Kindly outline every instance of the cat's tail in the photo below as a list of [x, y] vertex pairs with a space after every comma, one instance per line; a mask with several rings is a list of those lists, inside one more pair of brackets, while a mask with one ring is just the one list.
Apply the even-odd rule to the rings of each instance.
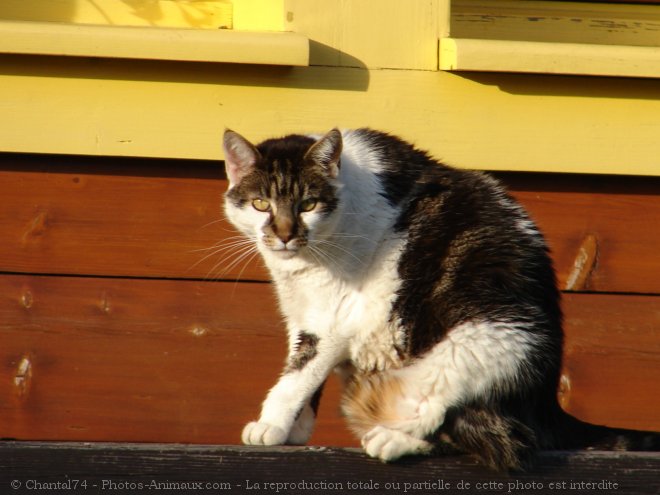
[[[461, 452], [473, 455], [486, 465], [498, 471], [525, 470], [534, 465], [535, 453], [541, 450], [617, 450], [660, 451], [660, 433], [611, 428], [583, 422], [563, 411], [557, 401], [555, 392], [549, 392], [535, 400], [519, 398], [508, 402], [477, 401], [448, 408], [442, 423], [434, 434], [423, 438], [435, 444], [438, 452]], [[411, 388], [401, 372], [395, 372], [353, 376], [347, 381], [342, 404], [342, 410], [351, 428], [360, 439], [376, 426], [411, 432], [410, 424], [421, 426], [432, 424], [434, 419], [429, 403], [420, 393], [419, 386]]]
[[525, 470], [534, 465], [534, 457], [539, 450], [596, 450], [619, 451], [660, 451], [660, 433], [613, 428], [583, 422], [563, 411], [558, 404], [550, 403], [544, 413], [533, 416], [509, 414], [501, 410], [476, 405], [457, 408], [450, 412], [440, 430], [439, 440], [461, 451], [473, 454], [485, 464], [498, 471], [517, 470]]

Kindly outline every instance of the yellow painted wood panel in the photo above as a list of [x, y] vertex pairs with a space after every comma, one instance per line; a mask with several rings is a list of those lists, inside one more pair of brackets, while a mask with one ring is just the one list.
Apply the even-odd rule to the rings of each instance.
[[309, 65], [309, 42], [305, 37], [296, 33], [272, 32], [243, 32], [228, 30], [212, 30], [123, 26], [94, 26], [65, 23], [14, 21], [0, 21], [0, 53], [6, 53], [162, 60], [262, 64], [287, 65]]
[[211, 159], [221, 159], [220, 140], [224, 126], [234, 128], [254, 140], [291, 132], [320, 132], [330, 128], [369, 126], [398, 134], [455, 166], [496, 170], [557, 171], [660, 175], [660, 86], [654, 80], [494, 74], [457, 74], [427, 71], [377, 70], [318, 67], [296, 68], [77, 59], [75, 58], [0, 56], [0, 119], [11, 124], [0, 126], [0, 147], [3, 151]]
[[287, 0], [285, 4], [286, 18], [285, 29], [306, 35], [314, 42], [311, 48], [311, 65], [320, 65], [353, 67], [437, 70], [437, 43], [439, 30], [443, 25], [441, 19], [446, 19], [448, 14], [447, 1], [418, 1], [382, 0], [376, 1], [316, 0]]
[[444, 70], [510, 72], [528, 73], [561, 74], [660, 78], [660, 48], [656, 47], [537, 42], [500, 40], [465, 39], [445, 38], [440, 41], [440, 68]]
[[233, 28], [236, 30], [246, 30], [281, 31], [286, 30], [284, 25], [285, 19], [284, 4], [286, 0], [232, 0], [233, 8]]
[[412, 0], [404, 2], [397, 0], [294, 0], [161, 0], [130, 2], [122, 0], [106, 0], [102, 2], [90, 2], [86, 0], [6, 0], [0, 3], [0, 20], [53, 22], [113, 26], [176, 27], [216, 29], [221, 27], [241, 31], [292, 31], [314, 39], [313, 64], [381, 68], [397, 68], [431, 70], [437, 70], [437, 40], [440, 32], [446, 35], [449, 16], [449, 0]]
[[602, 44], [607, 45], [660, 46], [660, 10], [657, 6], [649, 5], [584, 2], [497, 0], [451, 0], [451, 36], [457, 38], [547, 42]]
[[55, 22], [117, 26], [135, 26], [207, 29], [230, 29], [256, 31], [284, 31], [284, 0], [138, 0], [134, 1], [118, 0], [1, 0], [0, 5], [0, 19], [7, 20]]
[[[146, 1], [106, 0], [95, 1], [85, 0], [1, 0], [0, 5], [0, 19], [7, 20], [58, 22], [120, 26], [135, 26], [205, 28], [212, 29], [232, 27], [232, 0], [150, 0]], [[234, 0], [234, 2], [244, 2], [248, 0]], [[263, 3], [271, 0], [259, 0]]]

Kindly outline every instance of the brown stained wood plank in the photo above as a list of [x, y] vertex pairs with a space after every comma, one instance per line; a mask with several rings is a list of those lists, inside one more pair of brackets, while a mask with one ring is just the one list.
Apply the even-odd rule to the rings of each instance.
[[635, 429], [660, 431], [660, 297], [624, 296], [597, 294], [568, 294], [564, 296], [563, 306], [566, 317], [565, 327], [566, 339], [565, 345], [564, 384], [568, 389], [561, 397], [564, 408], [577, 417], [590, 422]]
[[[285, 336], [269, 284], [180, 281], [108, 279], [3, 275], [0, 281], [0, 438], [44, 440], [90, 440], [213, 443], [238, 443], [243, 424], [256, 418], [262, 400], [279, 375], [285, 356]], [[566, 370], [569, 388], [561, 398], [569, 411], [583, 419], [612, 426], [660, 430], [659, 395], [653, 393], [660, 381], [660, 297], [570, 294], [565, 297], [566, 319]], [[333, 376], [323, 396], [318, 424], [311, 443], [317, 445], [357, 446], [338, 412], [340, 387]]]
[[[241, 425], [251, 419], [262, 399], [262, 390], [273, 382], [284, 358], [285, 337], [267, 284], [245, 284], [15, 276], [1, 276], [0, 284], [0, 437], [44, 439], [97, 440], [102, 439], [181, 442], [239, 442]], [[23, 372], [25, 359], [29, 362], [29, 375]]]
[[226, 271], [228, 265], [239, 258], [229, 250], [218, 251], [236, 234], [225, 220], [222, 211], [222, 195], [227, 184], [222, 178], [222, 164], [140, 159], [106, 159], [58, 156], [37, 157], [0, 154], [0, 238], [0, 271], [32, 273], [214, 279], [220, 278], [265, 279], [265, 273], [258, 261], [248, 264], [240, 261], [233, 270]]
[[[548, 239], [557, 271], [560, 287], [565, 289], [612, 292], [659, 293], [660, 283], [660, 265], [658, 254], [660, 247], [660, 230], [657, 225], [660, 218], [660, 178], [650, 177], [591, 176], [587, 175], [502, 173], [497, 174], [510, 189], [512, 193], [528, 210]], [[574, 280], [580, 280], [580, 286], [572, 286]]]
[[[221, 216], [220, 197], [226, 186], [221, 174], [221, 165], [206, 162], [14, 155], [0, 154], [0, 271], [9, 272], [212, 279], [220, 277], [264, 281], [268, 276], [256, 257], [251, 263], [240, 262], [231, 270], [226, 269], [241, 253], [222, 259], [231, 250], [215, 253], [205, 249], [230, 240], [235, 234]], [[510, 186], [512, 192], [529, 210], [546, 234], [552, 249], [562, 289], [572, 280], [580, 280], [579, 286], [568, 284], [574, 290], [645, 293], [660, 293], [660, 266], [658, 262], [660, 203], [660, 178], [613, 177], [559, 174], [499, 173], [499, 177]], [[584, 250], [591, 254], [584, 265]]]
[[[114, 440], [213, 443], [238, 443], [243, 425], [256, 417], [267, 390], [275, 383], [285, 361], [286, 336], [269, 284], [249, 283], [107, 279], [2, 275], [0, 285], [0, 438], [63, 440]], [[339, 385], [331, 378], [325, 393], [330, 399], [324, 407], [323, 420], [314, 441], [322, 444], [355, 445], [338, 414]]]
[[186, 493], [219, 493], [228, 490], [239, 493], [467, 493], [513, 493], [517, 494], [592, 493], [657, 494], [657, 474], [660, 467], [660, 456], [655, 453], [581, 452], [542, 452], [535, 467], [524, 473], [496, 473], [476, 464], [471, 458], [464, 456], [410, 458], [387, 464], [369, 458], [355, 449], [309, 448], [256, 448], [248, 447], [123, 444], [31, 443], [0, 442], [0, 489], [9, 493], [34, 493], [28, 488], [36, 482], [66, 483], [70, 480], [87, 481], [86, 493], [103, 493], [120, 490], [120, 483], [128, 487], [124, 492], [139, 493], [156, 489], [152, 482], [195, 482], [203, 485], [176, 490], [173, 484], [167, 492]]

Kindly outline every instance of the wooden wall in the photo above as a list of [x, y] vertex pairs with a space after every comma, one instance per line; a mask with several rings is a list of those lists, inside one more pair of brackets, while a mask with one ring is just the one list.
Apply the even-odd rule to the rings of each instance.
[[[255, 418], [266, 390], [273, 384], [284, 360], [285, 340], [272, 291], [259, 260], [243, 260], [223, 247], [234, 234], [221, 215], [221, 196], [226, 185], [219, 162], [0, 154], [0, 439], [238, 443], [243, 423]], [[660, 430], [660, 256], [660, 178], [614, 176], [499, 173], [517, 198], [526, 206], [549, 238], [564, 294], [567, 341], [561, 404], [581, 419], [615, 426]], [[333, 379], [327, 389], [313, 443], [339, 446], [356, 445], [338, 414], [338, 385]]]

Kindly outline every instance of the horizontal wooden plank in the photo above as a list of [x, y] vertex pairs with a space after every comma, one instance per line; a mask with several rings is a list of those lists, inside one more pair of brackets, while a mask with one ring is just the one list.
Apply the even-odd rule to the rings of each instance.
[[660, 377], [660, 297], [642, 296], [624, 296], [597, 294], [565, 294], [563, 300], [566, 339], [565, 343], [561, 403], [567, 411], [583, 420], [599, 424], [636, 429], [660, 431], [660, 394], [656, 394]]
[[[55, 440], [238, 443], [243, 425], [257, 415], [261, 401], [280, 373], [285, 355], [285, 336], [269, 284], [154, 280], [138, 280], [2, 275], [0, 285], [0, 438]], [[660, 399], [653, 393], [660, 378], [660, 343], [656, 335], [660, 322], [660, 297], [570, 294], [565, 298], [567, 339], [563, 403], [569, 411], [592, 422], [641, 429], [660, 429]], [[334, 376], [325, 390], [313, 445], [357, 446], [356, 440], [348, 433], [338, 412], [340, 389]]]
[[548, 240], [557, 272], [560, 286], [563, 290], [646, 293], [660, 293], [660, 265], [657, 254], [660, 247], [660, 230], [656, 227], [660, 214], [660, 178], [586, 176], [563, 174], [523, 174], [509, 173], [498, 175], [535, 219]]
[[[70, 483], [77, 479], [79, 490], [89, 493], [105, 493], [117, 490], [136, 493], [157, 488], [157, 483], [170, 483], [168, 491], [179, 489], [176, 493], [216, 493], [227, 490], [243, 493], [491, 493], [602, 493], [612, 491], [628, 494], [657, 494], [657, 474], [660, 467], [660, 455], [653, 453], [600, 452], [545, 452], [539, 455], [536, 466], [526, 473], [496, 473], [476, 464], [471, 458], [451, 456], [407, 459], [389, 465], [369, 458], [355, 449], [305, 448], [265, 448], [218, 446], [187, 446], [128, 444], [30, 443], [0, 442], [0, 487], [8, 493], [33, 493], [36, 483]], [[195, 482], [185, 490], [175, 482]]]
[[261, 390], [273, 381], [284, 359], [285, 341], [269, 286], [265, 284], [246, 284], [7, 276], [0, 278], [0, 362], [3, 378], [0, 382], [0, 437], [51, 439], [166, 441], [181, 442], [239, 442], [241, 425], [249, 420], [261, 401]]
[[304, 36], [291, 32], [248, 32], [204, 29], [106, 26], [45, 22], [9, 21], [0, 19], [0, 53], [71, 56], [76, 57], [98, 57], [124, 59], [153, 60], [217, 63], [238, 63], [268, 65], [309, 66], [309, 40]]
[[556, 74], [620, 77], [637, 77], [656, 78], [660, 77], [660, 57], [657, 46], [597, 45], [586, 43], [553, 43], [545, 42], [458, 38], [442, 38], [440, 45], [440, 69], [463, 72], [467, 71]]
[[222, 211], [222, 196], [227, 184], [221, 180], [223, 163], [103, 159], [92, 159], [80, 157], [32, 157], [2, 155], [4, 170], [0, 170], [0, 237], [7, 239], [0, 247], [0, 271], [94, 275], [215, 279], [221, 276], [236, 276], [240, 273], [244, 279], [267, 278], [257, 264], [237, 263], [234, 270], [225, 273], [226, 266], [237, 259], [232, 253], [224, 251], [214, 254], [220, 243], [235, 234], [225, 220]]
[[[258, 258], [241, 257], [245, 252], [228, 248], [235, 233], [224, 219], [221, 209], [221, 197], [226, 187], [220, 163], [52, 156], [37, 156], [0, 154], [0, 238], [0, 271], [8, 272], [209, 279], [239, 277], [245, 280], [266, 280], [267, 276]], [[657, 261], [660, 237], [657, 221], [660, 216], [660, 178], [606, 177], [552, 174], [500, 174], [515, 195], [529, 210], [547, 236], [553, 252], [562, 289], [608, 292], [660, 293], [660, 265]]]
[[[444, 71], [326, 67], [287, 67], [163, 62], [40, 56], [0, 55], [0, 117], [13, 124], [0, 127], [0, 150], [14, 152], [208, 159], [221, 158], [220, 135], [225, 125], [255, 140], [293, 132], [326, 132], [334, 126], [380, 128], [404, 137], [456, 166], [495, 170], [660, 175], [657, 158], [660, 153], [660, 86], [657, 81], [629, 78], [591, 78], [571, 76], [476, 73], [458, 75]], [[411, 33], [398, 26], [374, 38], [362, 33], [349, 33], [354, 40], [368, 41], [365, 47], [379, 46], [378, 55], [403, 46], [417, 54], [421, 53], [412, 41]], [[421, 10], [411, 8], [402, 19], [419, 18], [430, 2], [416, 1]], [[363, 16], [371, 12], [367, 2], [353, 2]], [[333, 51], [314, 43], [310, 48], [313, 60], [319, 51]], [[358, 65], [363, 61], [350, 59], [353, 51], [335, 56]], [[395, 16], [408, 8], [389, 0], [386, 5], [396, 5]], [[318, 16], [314, 10], [315, 22], [325, 27], [326, 15]], [[347, 13], [341, 17], [349, 23], [356, 20]], [[433, 33], [432, 53], [436, 54], [437, 42]], [[393, 35], [404, 36], [393, 46]], [[308, 37], [316, 41], [313, 30]]]
[[183, 4], [174, 4], [168, 0], [151, 0], [149, 6], [129, 5], [120, 0], [104, 0], [103, 4], [91, 4], [85, 0], [69, 0], [65, 3], [55, 2], [44, 3], [39, 0], [3, 0], [0, 4], [0, 19], [24, 21], [50, 22], [95, 25], [169, 27], [173, 28], [220, 29], [232, 26], [232, 4], [210, 0], [204, 0]]
[[132, 26], [204, 29], [233, 29], [243, 31], [292, 31], [284, 28], [283, 0], [242, 0], [238, 2], [211, 0], [198, 0], [182, 2], [173, 2], [169, 0], [149, 0], [148, 5], [138, 4], [128, 4], [123, 0], [104, 0], [102, 4], [91, 3], [87, 0], [69, 0], [65, 3], [57, 2], [49, 2], [45, 3], [41, 0], [3, 0], [0, 4], [0, 18], [22, 21], [53, 22], [61, 22], [88, 25]]
[[657, 46], [660, 41], [657, 34], [657, 27], [660, 17], [658, 10], [653, 6], [632, 5], [622, 5], [621, 1], [597, 2], [564, 2], [546, 1], [520, 2], [516, 0], [452, 0], [451, 25], [451, 33], [453, 37], [485, 39], [604, 45]]

